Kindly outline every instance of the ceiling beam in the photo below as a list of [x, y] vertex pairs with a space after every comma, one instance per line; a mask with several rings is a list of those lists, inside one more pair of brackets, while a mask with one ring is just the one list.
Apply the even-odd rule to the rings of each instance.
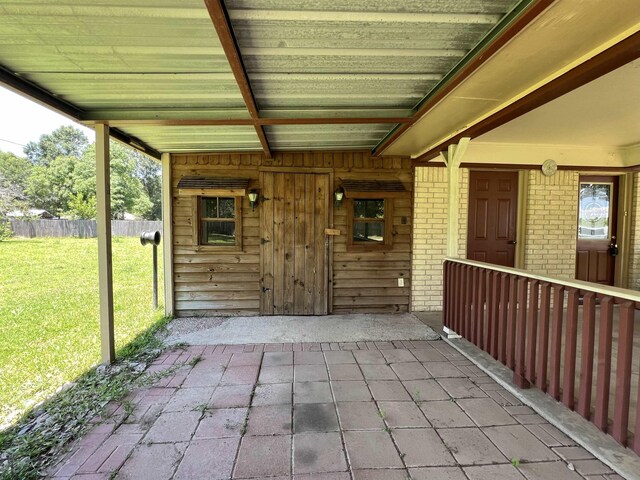
[[151, 147], [139, 139], [135, 137], [129, 135], [116, 128], [110, 127], [109, 131], [111, 137], [141, 152], [157, 160], [161, 160], [161, 152]]
[[507, 43], [551, 5], [556, 0], [532, 0], [523, 6], [524, 10], [514, 10], [492, 29], [482, 42], [472, 49], [451, 72], [444, 77], [434, 89], [421, 101], [416, 112], [410, 121], [396, 128], [373, 149], [372, 155], [376, 156], [380, 155], [394, 142], [428, 112], [478, 69]]
[[[459, 168], [468, 169], [497, 170], [540, 170], [543, 166], [540, 164], [494, 163], [466, 162], [462, 162]], [[556, 169], [566, 171], [578, 171], [583, 172], [587, 171], [596, 172], [635, 172], [640, 171], [640, 165], [624, 166], [606, 166], [586, 165], [558, 165]], [[429, 162], [429, 167], [434, 167], [447, 168], [446, 164], [440, 161]]]
[[[78, 123], [82, 123], [82, 119], [85, 114], [81, 109], [74, 105], [58, 98], [46, 90], [35, 84], [24, 80], [0, 65], [0, 83], [12, 91], [21, 95]], [[115, 139], [130, 146], [135, 149], [143, 153], [159, 160], [161, 153], [146, 144], [142, 141], [123, 132], [117, 129], [109, 129], [110, 135]]]
[[356, 57], [438, 57], [446, 58], [455, 57], [463, 58], [468, 52], [462, 49], [396, 48], [333, 48], [329, 49], [323, 48], [299, 47], [295, 48], [289, 47], [244, 47], [242, 53], [246, 56], [269, 56], [288, 57], [293, 56], [316, 57], [335, 57], [339, 56]]
[[350, 11], [330, 11], [310, 10], [306, 11], [290, 10], [232, 9], [228, 11], [230, 19], [247, 21], [290, 22], [310, 22], [373, 23], [453, 24], [494, 24], [500, 20], [500, 15], [496, 14], [474, 13], [460, 13], [382, 12]]
[[254, 126], [264, 152], [267, 158], [271, 158], [272, 154], [265, 134], [263, 126], [257, 123], [259, 116], [258, 109], [238, 47], [223, 0], [205, 0], [205, 4], [217, 33], [220, 41], [245, 103], [251, 117], [255, 121]]
[[337, 124], [346, 125], [351, 124], [355, 125], [360, 124], [402, 124], [410, 121], [410, 117], [331, 117], [327, 118], [321, 117], [311, 117], [309, 118], [271, 118], [245, 119], [139, 119], [108, 120], [110, 124], [116, 126], [138, 125], [157, 126], [253, 126], [257, 125], [261, 126], [272, 125], [326, 125]]
[[13, 73], [0, 65], [0, 83], [16, 93], [20, 94], [41, 105], [54, 110], [59, 113], [75, 121], [80, 122], [83, 111], [70, 103], [61, 100], [46, 90], [33, 83], [27, 81]]
[[640, 32], [637, 32], [624, 40], [577, 66], [571, 70], [499, 111], [448, 139], [440, 143], [414, 159], [415, 164], [425, 163], [439, 155], [440, 151], [444, 149], [450, 144], [455, 144], [463, 137], [474, 138], [490, 131], [563, 95], [580, 87], [628, 63], [640, 58]]
[[351, 118], [347, 117], [331, 117], [329, 118], [261, 118], [257, 121], [263, 125], [310, 125], [333, 124], [401, 124], [409, 122], [412, 118], [408, 117], [355, 117]]

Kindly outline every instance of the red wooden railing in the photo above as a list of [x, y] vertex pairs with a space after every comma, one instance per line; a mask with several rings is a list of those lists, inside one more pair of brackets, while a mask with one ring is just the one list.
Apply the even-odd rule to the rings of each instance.
[[640, 454], [640, 387], [632, 389], [632, 378], [638, 379], [638, 372], [632, 371], [633, 361], [640, 357], [640, 347], [633, 344], [635, 315], [640, 308], [640, 296], [637, 292], [578, 281], [549, 278], [523, 271], [469, 260], [447, 259], [444, 264], [444, 325], [482, 349], [514, 371], [514, 383], [521, 388], [537, 387], [593, 423], [620, 443]]

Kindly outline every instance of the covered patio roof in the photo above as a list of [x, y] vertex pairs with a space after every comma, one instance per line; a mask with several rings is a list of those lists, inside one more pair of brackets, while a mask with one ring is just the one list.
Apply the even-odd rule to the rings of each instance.
[[367, 149], [376, 154], [406, 155], [423, 159], [459, 135], [474, 136], [488, 130], [466, 131], [604, 52], [611, 52], [605, 66], [595, 70], [582, 84], [640, 56], [640, 14], [633, 0], [581, 2], [574, 0], [528, 0], [402, 1], [236, 0], [162, 0], [151, 3], [144, 0], [49, 1], [7, 0], [0, 5], [0, 82], [87, 125], [108, 122], [111, 135], [157, 158], [163, 152], [224, 151], [261, 151], [327, 149]]

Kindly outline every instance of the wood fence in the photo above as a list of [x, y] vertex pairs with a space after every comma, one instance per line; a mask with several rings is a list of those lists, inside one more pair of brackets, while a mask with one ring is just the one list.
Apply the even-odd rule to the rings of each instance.
[[640, 355], [640, 344], [634, 344], [634, 326], [640, 305], [638, 292], [583, 282], [544, 277], [523, 271], [469, 260], [447, 259], [444, 264], [444, 325], [486, 352], [514, 371], [514, 383], [521, 388], [536, 387], [581, 415], [624, 446], [640, 454], [640, 392], [637, 363]]
[[[15, 236], [20, 237], [34, 238], [39, 237], [67, 237], [90, 238], [97, 237], [97, 228], [95, 220], [15, 220], [11, 219], [10, 224]], [[141, 221], [119, 220], [111, 220], [112, 236], [126, 236], [135, 237], [139, 236], [142, 231], [149, 231], [162, 230], [162, 221]]]

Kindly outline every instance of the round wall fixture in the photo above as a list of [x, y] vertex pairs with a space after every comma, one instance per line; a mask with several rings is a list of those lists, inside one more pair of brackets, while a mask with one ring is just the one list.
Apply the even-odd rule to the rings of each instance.
[[550, 159], [546, 159], [542, 165], [542, 173], [546, 176], [551, 176], [555, 174], [557, 170], [557, 164], [554, 160]]

